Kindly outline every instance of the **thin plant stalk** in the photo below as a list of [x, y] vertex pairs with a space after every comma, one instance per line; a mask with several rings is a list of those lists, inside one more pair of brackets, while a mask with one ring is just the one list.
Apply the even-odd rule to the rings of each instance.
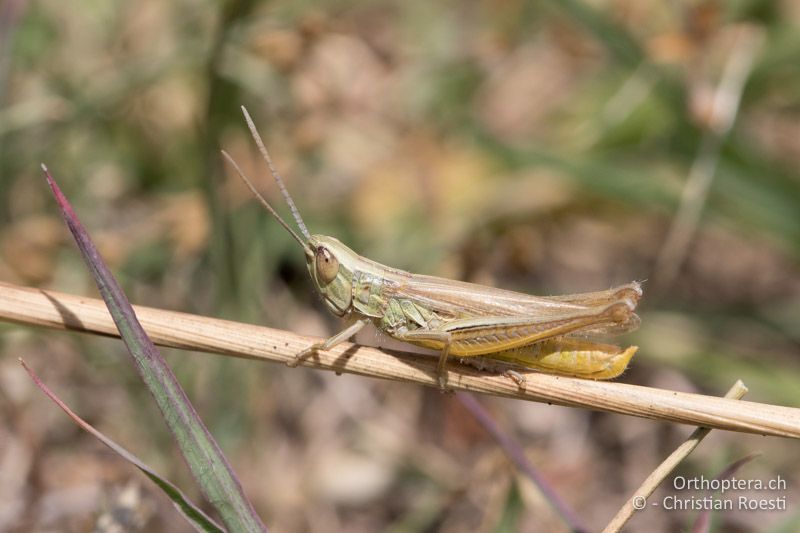
[[[686, 441], [682, 444], [669, 456], [646, 478], [638, 489], [628, 498], [623, 506], [605, 528], [602, 533], [614, 533], [620, 531], [637, 510], [646, 508], [648, 498], [663, 481], [700, 443], [710, 432], [711, 428], [699, 427], [693, 431]], [[724, 398], [741, 399], [748, 391], [747, 387], [739, 379], [726, 394]]]
[[[454, 362], [451, 367], [450, 388], [524, 400], [571, 406], [725, 430], [785, 437], [800, 438], [800, 409], [634, 385], [618, 382], [606, 382], [564, 377], [530, 371], [522, 373], [526, 383], [524, 389], [505, 376], [493, 374]], [[237, 357], [285, 363], [317, 339], [282, 330], [176, 312], [137, 306], [136, 311], [143, 326], [153, 340], [160, 345]], [[119, 335], [103, 301], [53, 291], [21, 287], [0, 282], [0, 320], [110, 336]], [[435, 357], [405, 352], [383, 350], [343, 342], [331, 350], [322, 350], [303, 362], [303, 366], [326, 370], [438, 387]]]

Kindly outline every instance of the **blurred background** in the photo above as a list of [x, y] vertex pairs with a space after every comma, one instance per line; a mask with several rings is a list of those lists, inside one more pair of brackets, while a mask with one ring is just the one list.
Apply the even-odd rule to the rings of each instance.
[[[785, 1], [479, 1], [278, 2], [193, 0], [81, 2], [6, 0], [0, 2], [0, 281], [96, 297], [96, 290], [43, 182], [38, 164], [46, 161], [133, 302], [325, 336], [340, 329], [313, 292], [301, 251], [221, 161], [219, 148], [228, 149], [283, 213], [288, 213], [249, 138], [238, 105], [247, 104], [311, 231], [336, 236], [363, 255], [394, 267], [543, 295], [594, 290], [645, 279], [641, 329], [619, 341], [641, 346], [622, 382], [721, 396], [740, 377], [750, 388], [747, 400], [799, 406], [800, 391], [800, 3]], [[242, 360], [164, 350], [184, 387], [225, 451], [264, 521], [276, 531], [557, 531], [567, 529], [531, 482], [521, 476], [457, 399], [432, 389]], [[132, 529], [188, 531], [169, 503], [144, 477], [76, 427], [32, 386], [16, 360], [22, 356], [77, 412], [196, 497], [198, 492], [118, 341], [0, 323], [0, 531], [88, 531], [116, 512]], [[541, 404], [481, 397], [497, 423], [520, 441], [549, 484], [593, 530], [601, 528], [650, 471], [692, 431], [688, 427]], [[760, 452], [736, 477], [787, 480], [788, 511], [717, 513], [713, 522], [718, 531], [796, 531], [800, 522], [800, 446], [790, 441], [714, 431], [677, 473], [710, 478], [747, 453]], [[653, 508], [633, 518], [633, 530], [673, 531], [690, 526], [698, 514]], [[665, 487], [654, 494], [703, 497]]]

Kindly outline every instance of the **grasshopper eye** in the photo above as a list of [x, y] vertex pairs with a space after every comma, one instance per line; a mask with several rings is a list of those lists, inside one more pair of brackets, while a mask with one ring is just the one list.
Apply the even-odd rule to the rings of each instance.
[[339, 269], [339, 263], [335, 256], [333, 256], [327, 248], [321, 246], [316, 249], [316, 272], [319, 280], [326, 285], [332, 282], [337, 276]]

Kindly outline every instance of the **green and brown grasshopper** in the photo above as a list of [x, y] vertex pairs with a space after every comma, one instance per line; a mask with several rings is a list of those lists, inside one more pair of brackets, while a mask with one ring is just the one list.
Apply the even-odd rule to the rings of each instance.
[[595, 379], [612, 379], [623, 372], [637, 348], [622, 349], [616, 346], [594, 342], [588, 339], [600, 335], [614, 335], [635, 329], [640, 321], [634, 310], [643, 292], [638, 281], [604, 291], [560, 296], [541, 297], [432, 276], [414, 274], [386, 266], [361, 256], [333, 237], [310, 234], [272, 161], [246, 109], [241, 107], [250, 131], [272, 175], [286, 200], [302, 236], [298, 235], [259, 193], [230, 156], [222, 152], [257, 198], [303, 248], [310, 276], [325, 305], [334, 315], [351, 319], [351, 325], [325, 341], [314, 344], [299, 353], [288, 364], [293, 367], [318, 350], [327, 350], [350, 338], [371, 322], [380, 331], [398, 340], [439, 351], [438, 382], [443, 389], [447, 381], [446, 363], [450, 355], [468, 360], [480, 358], [509, 365], [510, 375], [521, 385], [525, 384], [513, 368], [531, 369], [570, 376]]

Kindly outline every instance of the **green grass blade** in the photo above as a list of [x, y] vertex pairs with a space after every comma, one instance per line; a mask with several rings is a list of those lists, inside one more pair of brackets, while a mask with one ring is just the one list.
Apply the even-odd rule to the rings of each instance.
[[200, 419], [170, 368], [144, 331], [122, 290], [100, 256], [95, 246], [68, 201], [55, 182], [46, 167], [42, 165], [48, 183], [61, 210], [64, 218], [87, 264], [95, 279], [101, 294], [130, 353], [141, 376], [154, 398], [166, 422], [203, 493], [219, 514], [226, 527], [232, 531], [266, 531], [266, 528], [245, 496], [240, 483], [218, 445]]
[[36, 386], [60, 408], [81, 428], [92, 435], [124, 459], [136, 467], [155, 483], [172, 501], [177, 509], [198, 531], [207, 532], [223, 532], [222, 527], [217, 524], [192, 502], [188, 498], [179, 488], [160, 476], [136, 456], [89, 424], [68, 407], [59, 397], [46, 386], [38, 376], [23, 360], [18, 359], [34, 382]]

